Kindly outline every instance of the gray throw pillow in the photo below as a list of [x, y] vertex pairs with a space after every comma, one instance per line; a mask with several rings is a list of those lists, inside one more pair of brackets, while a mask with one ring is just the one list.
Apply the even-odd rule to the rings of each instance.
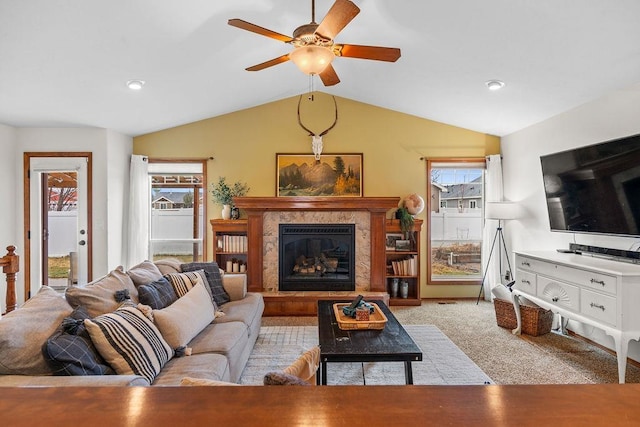
[[213, 300], [217, 305], [218, 307], [230, 301], [230, 297], [224, 288], [223, 285], [219, 267], [216, 262], [193, 262], [180, 265], [183, 272], [187, 272], [199, 270], [204, 270], [206, 278], [212, 294]]

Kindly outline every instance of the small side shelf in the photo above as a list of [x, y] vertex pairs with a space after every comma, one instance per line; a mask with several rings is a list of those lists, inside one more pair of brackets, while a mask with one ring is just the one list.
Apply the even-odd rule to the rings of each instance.
[[[408, 241], [401, 242], [396, 245], [395, 240], [404, 240], [398, 220], [386, 220], [386, 234], [387, 248], [385, 252], [386, 264], [386, 287], [390, 297], [390, 305], [421, 305], [420, 288], [420, 234], [423, 222], [422, 220], [416, 219], [414, 223], [414, 228]], [[406, 297], [404, 297], [402, 289], [405, 282], [406, 284]], [[398, 281], [397, 292], [394, 282]], [[399, 249], [391, 249], [396, 247]]]
[[246, 273], [247, 267], [248, 241], [247, 243], [247, 220], [232, 220], [212, 219], [210, 222], [213, 234], [213, 249], [214, 259], [220, 268], [229, 273]]

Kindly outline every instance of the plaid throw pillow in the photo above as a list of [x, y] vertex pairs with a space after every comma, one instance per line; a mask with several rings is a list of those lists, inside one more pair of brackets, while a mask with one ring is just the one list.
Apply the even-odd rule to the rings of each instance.
[[62, 324], [58, 329], [47, 341], [43, 349], [43, 354], [54, 375], [97, 375], [114, 374], [113, 370], [103, 359], [95, 348], [87, 331], [82, 321], [89, 318], [87, 311], [84, 307], [77, 307], [70, 316], [64, 319]]
[[200, 270], [204, 270], [207, 282], [210, 288], [213, 299], [217, 306], [220, 306], [230, 301], [230, 297], [223, 287], [222, 279], [219, 267], [216, 262], [195, 262], [191, 263], [181, 264], [182, 272]]
[[170, 305], [178, 299], [177, 295], [174, 288], [167, 278], [163, 277], [155, 281], [138, 287], [139, 299], [140, 303], [148, 305], [153, 309], [162, 309]]

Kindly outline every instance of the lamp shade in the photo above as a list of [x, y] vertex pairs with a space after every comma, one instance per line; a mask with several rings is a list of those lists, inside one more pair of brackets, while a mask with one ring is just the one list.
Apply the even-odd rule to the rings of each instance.
[[306, 46], [296, 47], [289, 55], [289, 57], [304, 74], [319, 74], [332, 62], [335, 56], [333, 52], [328, 48], [321, 46], [310, 45]]
[[501, 202], [485, 202], [485, 219], [502, 220], [511, 220], [519, 218], [520, 214], [520, 210], [518, 204], [511, 202]]

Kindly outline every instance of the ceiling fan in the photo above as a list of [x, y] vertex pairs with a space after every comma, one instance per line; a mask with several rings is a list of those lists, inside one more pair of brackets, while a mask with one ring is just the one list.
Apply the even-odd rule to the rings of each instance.
[[351, 0], [336, 0], [320, 24], [315, 23], [315, 0], [312, 0], [312, 18], [310, 23], [300, 26], [294, 30], [292, 37], [275, 32], [240, 19], [229, 19], [228, 24], [235, 27], [249, 31], [293, 45], [294, 49], [289, 53], [262, 63], [246, 68], [247, 71], [257, 71], [291, 60], [306, 74], [318, 74], [325, 86], [331, 86], [341, 82], [331, 63], [336, 56], [394, 62], [402, 55], [399, 48], [345, 44], [334, 43], [334, 39], [343, 28], [361, 11]]

